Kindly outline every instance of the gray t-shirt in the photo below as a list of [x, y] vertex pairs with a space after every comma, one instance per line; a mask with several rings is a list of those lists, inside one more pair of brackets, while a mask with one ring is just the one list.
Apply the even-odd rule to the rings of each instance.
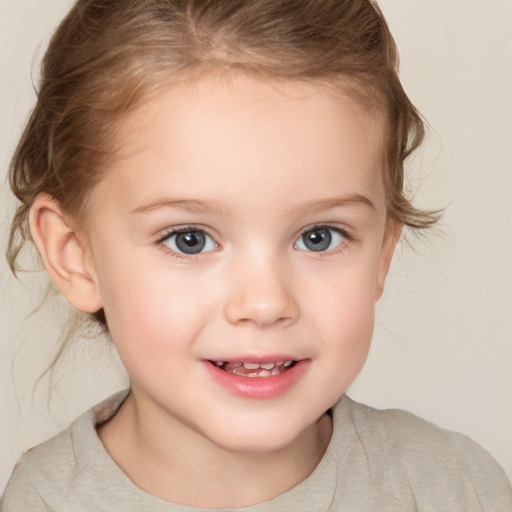
[[[396, 512], [406, 511], [439, 512], [512, 512], [512, 488], [502, 468], [478, 445], [462, 435], [443, 430], [407, 412], [395, 410], [378, 410], [359, 404], [344, 395], [333, 409], [333, 435], [325, 455], [311, 475], [290, 490], [266, 502], [236, 510], [247, 512], [279, 511]], [[26, 453], [15, 469], [1, 503], [1, 510], [5, 512], [36, 512], [40, 511], [73, 512], [116, 511], [129, 512], [198, 512], [207, 510], [167, 502], [139, 489], [112, 460], [96, 433], [95, 425], [106, 420], [116, 412], [126, 395], [123, 391], [115, 395], [78, 418], [67, 430]]]

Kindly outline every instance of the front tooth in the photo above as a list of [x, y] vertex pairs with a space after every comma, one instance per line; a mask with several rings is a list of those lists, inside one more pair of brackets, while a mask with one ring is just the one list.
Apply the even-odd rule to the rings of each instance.
[[270, 376], [270, 372], [269, 371], [264, 369], [264, 370], [259, 371], [258, 374], [259, 377], [268, 377]]
[[293, 361], [285, 361], [284, 364], [285, 367], [287, 367], [291, 365]]
[[274, 364], [276, 364], [276, 366], [282, 366], [284, 363], [284, 361], [278, 361]]
[[260, 366], [260, 365], [256, 363], [252, 363], [244, 362], [243, 365], [245, 369], [254, 370], [259, 368]]
[[277, 366], [271, 370], [271, 376], [276, 376], [280, 374], [281, 373], [279, 368]]
[[259, 366], [264, 369], [266, 370], [270, 370], [274, 367], [274, 363], [268, 363], [264, 364], [260, 364]]

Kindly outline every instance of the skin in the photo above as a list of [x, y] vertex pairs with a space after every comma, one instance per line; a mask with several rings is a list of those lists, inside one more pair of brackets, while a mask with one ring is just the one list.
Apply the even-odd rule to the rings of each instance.
[[[99, 435], [114, 460], [139, 487], [164, 499], [192, 506], [219, 507], [243, 506], [267, 500], [293, 487], [313, 471], [327, 448], [332, 428], [330, 416], [325, 414], [357, 376], [367, 356], [373, 329], [375, 303], [381, 295], [400, 227], [387, 222], [383, 181], [383, 132], [380, 120], [364, 111], [348, 98], [321, 85], [298, 83], [262, 83], [249, 78], [209, 76], [193, 83], [181, 83], [144, 104], [121, 124], [117, 139], [122, 143], [121, 155], [92, 192], [87, 229], [77, 231], [49, 196], [39, 196], [31, 212], [32, 233], [50, 274], [71, 303], [83, 311], [105, 310], [113, 340], [130, 377], [132, 393], [112, 420], [99, 428]], [[263, 359], [285, 354], [290, 359], [304, 361], [304, 371], [291, 389], [273, 398], [240, 397], [213, 381], [204, 361]], [[195, 255], [179, 254], [168, 235], [171, 229], [194, 226], [208, 234], [206, 251]], [[314, 252], [305, 247], [303, 232], [326, 224], [335, 240], [326, 251]]]

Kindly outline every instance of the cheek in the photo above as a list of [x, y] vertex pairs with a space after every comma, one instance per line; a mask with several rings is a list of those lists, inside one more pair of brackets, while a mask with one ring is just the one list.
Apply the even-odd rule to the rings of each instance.
[[318, 286], [315, 292], [311, 294], [312, 318], [321, 320], [317, 325], [319, 342], [325, 344], [324, 348], [331, 354], [333, 365], [345, 367], [353, 365], [358, 371], [366, 357], [373, 332], [375, 308], [374, 292], [375, 284], [373, 269], [374, 265], [362, 265], [358, 267], [353, 266], [342, 269], [328, 280], [323, 287]]
[[132, 261], [128, 265], [119, 260], [113, 268], [105, 269], [102, 281], [102, 297], [106, 316], [112, 336], [121, 356], [141, 357], [143, 352], [150, 357], [158, 357], [159, 352], [179, 351], [192, 344], [193, 340], [202, 327], [202, 323], [205, 319], [208, 303], [204, 291], [196, 280], [177, 275], [167, 268], [161, 268], [157, 265], [138, 265], [131, 271]]
[[125, 285], [120, 284], [112, 294], [108, 296], [105, 302], [105, 313], [115, 347], [131, 381], [138, 382], [143, 388], [152, 389], [155, 393], [168, 380], [170, 374], [177, 379], [185, 378], [184, 372], [187, 365], [183, 364], [193, 356], [194, 341], [197, 337], [200, 327], [197, 322], [198, 317], [191, 318], [191, 298], [174, 287], [169, 287], [160, 280], [152, 280], [152, 276], [147, 274], [135, 278]]
[[333, 353], [333, 357], [339, 361], [364, 361], [371, 341], [374, 325], [374, 302], [364, 297], [359, 297], [354, 294], [349, 301], [338, 301], [338, 309], [331, 308], [327, 316], [324, 311], [326, 342], [329, 344], [329, 350]]
[[374, 323], [374, 303], [365, 298], [354, 295], [352, 299], [339, 303], [339, 309], [326, 319], [327, 335], [320, 350], [326, 355], [322, 388], [331, 390], [333, 401], [346, 391], [356, 378], [363, 367], [368, 355], [372, 339]]

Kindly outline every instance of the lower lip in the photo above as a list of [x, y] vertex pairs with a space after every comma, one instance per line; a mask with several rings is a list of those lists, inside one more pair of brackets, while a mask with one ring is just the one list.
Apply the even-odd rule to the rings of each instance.
[[239, 375], [222, 370], [208, 361], [203, 361], [204, 365], [216, 383], [225, 389], [234, 394], [242, 397], [256, 399], [266, 399], [275, 398], [284, 394], [294, 387], [306, 371], [309, 361], [307, 360], [296, 361], [294, 366], [280, 374], [275, 376], [263, 377], [249, 377]]

